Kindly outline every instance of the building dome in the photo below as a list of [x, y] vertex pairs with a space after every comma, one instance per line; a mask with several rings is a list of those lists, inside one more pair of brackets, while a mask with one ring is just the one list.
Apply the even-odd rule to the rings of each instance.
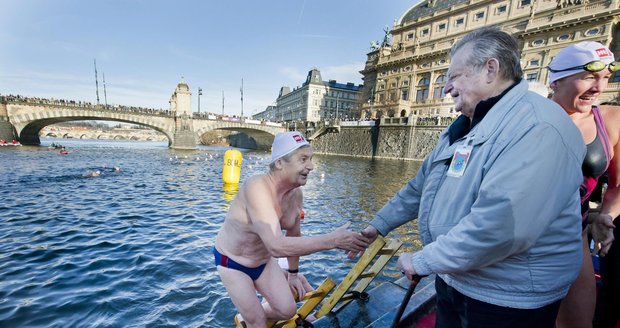
[[418, 18], [430, 16], [434, 12], [444, 9], [446, 9], [452, 6], [461, 3], [469, 1], [467, 0], [425, 0], [416, 4], [407, 11], [400, 19], [398, 23], [402, 25], [412, 22], [415, 22]]

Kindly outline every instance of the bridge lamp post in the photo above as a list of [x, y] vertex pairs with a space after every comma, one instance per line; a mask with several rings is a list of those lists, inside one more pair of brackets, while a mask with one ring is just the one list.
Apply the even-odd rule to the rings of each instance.
[[200, 97], [202, 94], [202, 90], [199, 86], [198, 89], [198, 113], [200, 113]]

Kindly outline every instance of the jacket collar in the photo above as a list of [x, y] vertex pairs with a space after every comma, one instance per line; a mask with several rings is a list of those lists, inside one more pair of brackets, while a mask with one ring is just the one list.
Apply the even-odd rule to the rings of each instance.
[[[487, 109], [482, 116], [485, 120], [480, 119], [474, 127], [470, 127], [470, 119], [462, 115], [443, 133], [439, 142], [438, 146], [442, 147], [433, 160], [433, 162], [439, 161], [451, 158], [454, 152], [456, 146], [455, 141], [469, 136], [473, 136], [472, 145], [477, 145], [486, 141], [492, 134], [495, 130], [499, 128], [507, 115], [513, 111], [518, 110], [518, 108], [514, 108], [519, 99], [525, 95], [528, 91], [528, 81], [521, 79], [496, 98], [499, 98], [494, 101], [490, 108]], [[452, 140], [451, 132], [455, 134], [456, 139]], [[448, 140], [443, 139], [448, 137]]]
[[450, 144], [466, 135], [479, 123], [480, 123], [489, 111], [502, 98], [521, 81], [519, 80], [510, 86], [498, 95], [479, 102], [476, 106], [473, 118], [470, 122], [469, 118], [464, 115], [460, 115], [456, 121], [448, 127], [449, 141]]

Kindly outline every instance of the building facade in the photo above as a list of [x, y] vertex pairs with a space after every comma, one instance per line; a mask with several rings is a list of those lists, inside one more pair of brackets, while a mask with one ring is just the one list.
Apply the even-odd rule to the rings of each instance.
[[316, 122], [324, 120], [336, 119], [345, 120], [359, 117], [362, 85], [356, 85], [353, 83], [339, 83], [335, 80], [323, 81], [319, 69], [313, 69], [308, 72], [306, 81], [299, 87], [297, 87], [292, 90], [288, 87], [282, 87], [274, 105], [269, 106], [262, 112], [253, 115], [253, 119], [262, 119], [274, 121], [283, 121], [287, 122], [300, 121]]
[[[570, 44], [586, 40], [599, 42], [608, 46], [618, 58], [620, 44], [617, 40], [618, 32], [617, 22], [620, 18], [619, 1], [553, 0], [425, 0], [415, 5], [394, 22], [390, 43], [387, 32], [382, 44], [375, 43], [367, 58], [365, 68], [361, 71], [364, 83], [360, 116], [376, 118], [383, 116], [402, 117], [411, 115], [424, 117], [457, 116], [451, 97], [442, 93], [450, 60], [449, 51], [453, 44], [464, 35], [482, 26], [497, 25], [518, 39], [522, 52], [522, 65], [525, 80], [547, 83], [547, 66], [560, 49]], [[620, 89], [620, 71], [611, 77], [607, 91], [599, 97], [600, 102], [617, 100]]]

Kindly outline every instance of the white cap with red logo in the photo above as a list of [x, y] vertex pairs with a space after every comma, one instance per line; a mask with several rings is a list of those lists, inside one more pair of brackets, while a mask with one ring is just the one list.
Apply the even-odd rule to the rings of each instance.
[[272, 154], [271, 161], [272, 163], [281, 158], [287, 155], [297, 149], [305, 145], [309, 145], [309, 143], [300, 132], [296, 131], [292, 131], [290, 132], [285, 132], [279, 133], [275, 136], [274, 141], [272, 145]]
[[[608, 64], [614, 61], [614, 55], [607, 47], [600, 43], [591, 41], [583, 41], [561, 49], [549, 65], [549, 69], [560, 70], [587, 64], [593, 61], [601, 61]], [[575, 74], [586, 71], [582, 68], [576, 68], [571, 70], [556, 72], [549, 71], [549, 84], [550, 84], [559, 79]]]

